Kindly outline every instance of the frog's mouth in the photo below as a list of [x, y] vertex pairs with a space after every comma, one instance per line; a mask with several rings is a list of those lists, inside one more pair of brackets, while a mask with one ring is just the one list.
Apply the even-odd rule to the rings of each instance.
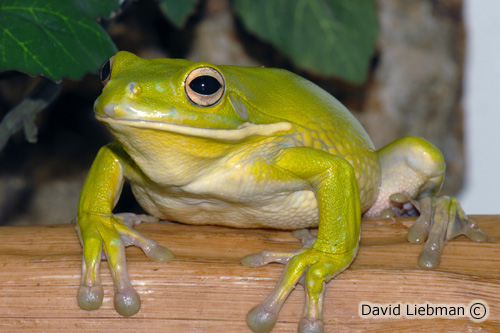
[[288, 131], [292, 128], [292, 124], [288, 122], [280, 122], [269, 124], [255, 124], [247, 122], [242, 124], [234, 129], [219, 129], [195, 127], [164, 122], [146, 120], [142, 119], [124, 119], [102, 116], [96, 114], [96, 119], [103, 122], [107, 123], [112, 126], [116, 125], [121, 126], [125, 126], [171, 132], [179, 134], [206, 138], [220, 140], [241, 140], [253, 136], [269, 136], [281, 131]]

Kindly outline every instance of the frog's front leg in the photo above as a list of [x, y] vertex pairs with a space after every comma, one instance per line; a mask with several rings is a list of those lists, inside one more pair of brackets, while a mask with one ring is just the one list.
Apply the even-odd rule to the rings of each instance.
[[[148, 257], [158, 262], [165, 262], [170, 260], [174, 257], [170, 251], [160, 246], [156, 242], [141, 235], [132, 229], [131, 215], [113, 215], [112, 210], [120, 195], [124, 179], [123, 175], [127, 166], [128, 157], [119, 144], [115, 142], [103, 147], [99, 152], [86, 179], [82, 190], [78, 207], [77, 226], [83, 247], [82, 279], [77, 298], [79, 306], [86, 310], [93, 310], [99, 308], [103, 299], [103, 289], [100, 281], [99, 270], [101, 255], [103, 248], [113, 277], [115, 288], [114, 308], [123, 316], [130, 316], [138, 312], [140, 308], [140, 299], [130, 282], [126, 266], [125, 245], [135, 245], [141, 247]], [[143, 220], [149, 218], [137, 216]]]
[[407, 206], [411, 211], [414, 206], [420, 215], [408, 234], [408, 241], [415, 243], [426, 242], [419, 258], [419, 265], [426, 268], [434, 268], [439, 265], [441, 253], [446, 242], [462, 234], [475, 241], [486, 241], [486, 236], [473, 221], [469, 219], [461, 207], [457, 199], [449, 196], [438, 196], [443, 183], [445, 170], [444, 160], [440, 151], [434, 146], [422, 138], [414, 137], [404, 137], [380, 149], [378, 153], [382, 169], [382, 183], [380, 192], [377, 199], [365, 216], [387, 216], [392, 211], [399, 214], [401, 207]]
[[[290, 148], [283, 151], [277, 159], [276, 166], [287, 173], [289, 177], [296, 177], [308, 183], [315, 194], [318, 205], [319, 219], [319, 226], [318, 235], [312, 247], [299, 250], [289, 255], [289, 259], [281, 278], [274, 290], [262, 303], [255, 307], [248, 313], [247, 322], [250, 328], [257, 332], [269, 332], [274, 326], [279, 312], [286, 299], [300, 279], [305, 276], [303, 284], [306, 292], [306, 303], [302, 320], [299, 325], [299, 330], [309, 332], [323, 332], [322, 312], [323, 296], [325, 283], [348, 267], [357, 253], [359, 239], [361, 212], [357, 184], [353, 168], [347, 161], [322, 151], [306, 148]], [[258, 260], [254, 262], [249, 258], [243, 259], [243, 263], [248, 265], [257, 266], [263, 263]]]

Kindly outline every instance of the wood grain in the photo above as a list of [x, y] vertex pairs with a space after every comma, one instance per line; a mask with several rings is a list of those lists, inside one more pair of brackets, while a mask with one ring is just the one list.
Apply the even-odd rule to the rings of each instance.
[[[208, 226], [204, 227], [165, 223], [139, 225], [136, 229], [172, 250], [177, 258], [166, 264], [151, 263], [138, 248], [127, 248], [129, 274], [142, 300], [142, 310], [133, 318], [122, 318], [113, 309], [113, 286], [107, 266], [103, 264], [101, 276], [105, 291], [105, 299], [101, 309], [89, 312], [80, 310], [75, 299], [80, 280], [81, 248], [73, 226], [0, 227], [0, 331], [79, 331], [248, 332], [245, 320], [247, 311], [262, 300], [273, 288], [282, 271], [282, 265], [274, 264], [259, 268], [250, 268], [240, 265], [239, 259], [247, 254], [266, 250], [292, 250], [301, 246], [288, 231], [264, 230], [242, 230]], [[358, 257], [349, 269], [328, 284], [325, 302], [324, 320], [326, 332], [362, 330], [478, 331], [500, 331], [500, 216], [475, 216], [474, 218], [490, 239], [485, 243], [474, 243], [461, 236], [447, 245], [438, 270], [423, 270], [416, 264], [421, 245], [407, 244], [405, 236], [414, 219], [404, 217], [397, 220], [364, 219], [362, 223], [362, 239]], [[467, 304], [474, 300], [481, 300], [489, 305], [489, 318], [477, 323], [468, 318], [448, 319], [427, 319], [389, 318], [363, 319], [358, 314], [358, 306], [362, 302], [385, 304], [430, 302], [436, 304], [450, 303]], [[275, 331], [295, 331], [302, 312], [304, 297], [302, 286], [298, 286], [286, 303], [281, 313]]]

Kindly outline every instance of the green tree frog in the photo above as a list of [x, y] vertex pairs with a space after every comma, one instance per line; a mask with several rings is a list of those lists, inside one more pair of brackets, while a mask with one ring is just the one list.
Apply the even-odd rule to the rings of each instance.
[[[100, 282], [99, 267], [103, 249], [110, 266], [115, 286], [114, 308], [123, 316], [132, 316], [140, 310], [140, 300], [129, 279], [126, 266], [125, 247], [132, 244], [141, 247], [149, 258], [159, 262], [167, 262], [173, 258], [172, 252], [131, 229], [135, 222], [162, 219], [197, 225], [206, 224], [246, 228], [300, 229], [318, 227], [317, 237], [297, 251], [279, 254], [265, 251], [242, 258], [243, 265], [258, 266], [273, 262], [288, 262], [274, 292], [247, 314], [247, 324], [256, 332], [270, 332], [276, 321], [279, 310], [298, 281], [304, 284], [307, 303], [298, 329], [313, 332], [322, 332], [322, 300], [325, 283], [347, 268], [356, 256], [360, 235], [361, 216], [376, 216], [418, 210], [420, 216], [408, 235], [409, 241], [426, 243], [418, 261], [425, 267], [437, 267], [444, 243], [462, 233], [479, 242], [486, 237], [465, 214], [455, 198], [438, 196], [444, 177], [445, 165], [440, 151], [421, 137], [404, 137], [376, 151], [366, 132], [350, 112], [337, 100], [319, 87], [303, 78], [282, 69], [221, 66], [178, 59], [143, 59], [127, 52], [119, 52], [104, 65], [100, 73], [105, 87], [94, 106], [96, 119], [105, 123], [117, 140], [100, 149], [82, 189], [78, 207], [77, 225], [83, 248], [82, 280], [77, 297], [81, 308], [91, 310], [99, 308], [103, 300], [103, 289]], [[126, 179], [139, 203], [151, 216], [112, 213]]]

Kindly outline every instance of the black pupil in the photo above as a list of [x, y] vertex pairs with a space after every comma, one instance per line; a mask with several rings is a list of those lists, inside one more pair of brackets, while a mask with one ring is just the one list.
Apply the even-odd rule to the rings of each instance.
[[109, 77], [111, 69], [110, 63], [109, 59], [101, 68], [101, 74], [100, 72], [101, 81], [104, 81]]
[[213, 94], [217, 92], [221, 87], [221, 85], [219, 81], [215, 78], [211, 76], [205, 75], [204, 76], [200, 76], [192, 80], [189, 85], [192, 90], [199, 94], [208, 96]]
[[103, 66], [102, 64], [101, 71], [101, 81], [103, 81], [107, 79], [108, 78], [111, 71], [111, 65], [109, 61], [109, 60], [105, 62]]

